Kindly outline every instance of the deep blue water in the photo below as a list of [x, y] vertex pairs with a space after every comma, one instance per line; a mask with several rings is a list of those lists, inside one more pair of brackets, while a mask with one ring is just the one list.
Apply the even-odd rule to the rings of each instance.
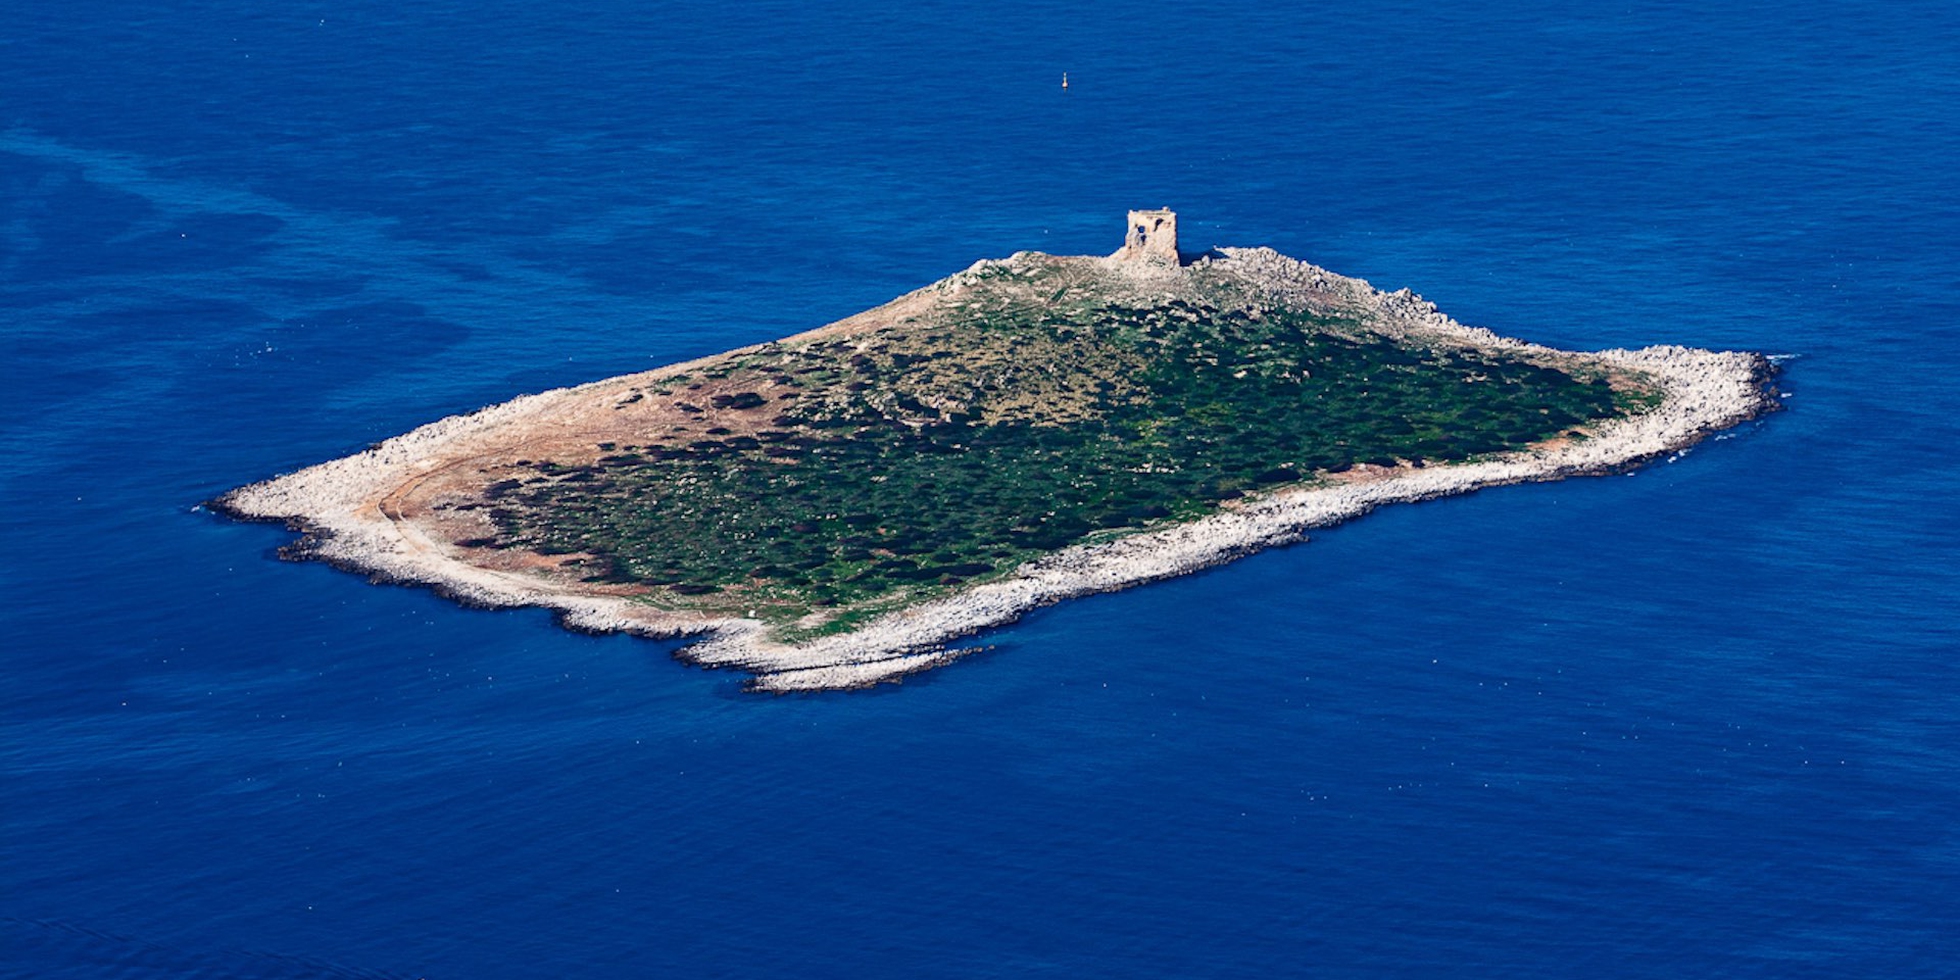
[[[1940, 2], [1596, 3], [1277, 5], [625, 3], [14, 2], [0, 16], [0, 974], [24, 977], [1869, 977], [1950, 977], [1960, 956], [1960, 206], [1960, 7]], [[873, 693], [767, 698], [669, 658], [673, 645], [564, 633], [539, 611], [486, 612], [271, 555], [290, 534], [196, 511], [200, 499], [507, 396], [701, 355], [828, 322], [991, 256], [1113, 251], [1127, 207], [1175, 206], [1187, 246], [1266, 244], [1387, 288], [1413, 287], [1463, 321], [1566, 347], [1681, 343], [1787, 353], [1788, 411], [1645, 472], [1402, 506], [1207, 575], [1048, 609], [992, 636], [996, 651]]]

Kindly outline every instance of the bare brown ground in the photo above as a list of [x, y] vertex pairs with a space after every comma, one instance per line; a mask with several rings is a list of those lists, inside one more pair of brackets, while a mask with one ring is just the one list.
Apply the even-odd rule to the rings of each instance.
[[[409, 549], [507, 576], [514, 586], [571, 595], [644, 598], [658, 591], [647, 586], [581, 582], [583, 554], [544, 555], [517, 548], [464, 547], [457, 542], [495, 536], [485, 491], [492, 483], [535, 472], [530, 465], [546, 460], [568, 467], [588, 466], [621, 447], [684, 443], [694, 439], [753, 434], [771, 428], [770, 419], [793, 406], [798, 389], [764, 380], [749, 372], [716, 379], [700, 373], [755, 349], [744, 349], [581, 386], [547, 412], [480, 435], [444, 454], [421, 460], [413, 476], [363, 500], [358, 508], [389, 521]], [[844, 320], [777, 342], [788, 347], [867, 334], [929, 310], [936, 300], [920, 291]], [[714, 396], [735, 394], [753, 390], [768, 399], [762, 406], [744, 410], [713, 407]], [[712, 598], [682, 604], [734, 609], [747, 601], [738, 587]], [[676, 613], [687, 617], [686, 610], [664, 610], [656, 617], [664, 627]], [[717, 437], [706, 434], [716, 428], [729, 430]], [[684, 384], [669, 380], [687, 375]]]

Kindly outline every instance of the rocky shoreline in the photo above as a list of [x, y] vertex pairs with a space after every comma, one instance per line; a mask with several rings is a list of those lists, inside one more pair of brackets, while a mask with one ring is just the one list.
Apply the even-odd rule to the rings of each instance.
[[[703, 636], [677, 653], [684, 662], [750, 671], [752, 690], [777, 692], [861, 688], [941, 665], [971, 651], [947, 648], [954, 641], [1016, 620], [1031, 610], [1066, 599], [1174, 578], [1270, 547], [1303, 541], [1307, 531], [1350, 520], [1384, 504], [1425, 500], [1494, 486], [1620, 472], [1674, 452], [1778, 407], [1769, 385], [1775, 366], [1761, 354], [1663, 346], [1583, 355], [1642, 372], [1666, 392], [1657, 408], [1596, 426], [1590, 437], [1475, 462], [1395, 469], [1340, 483], [1273, 492], [1204, 518], [1091, 545], [1077, 545], [1030, 562], [1006, 576], [879, 617], [850, 632], [794, 645], [769, 639], [759, 621], [657, 609], [632, 597], [585, 592], [530, 575], [469, 565], [389, 507], [392, 496], [452, 460], [466, 458], [494, 432], [550, 423], [554, 410], [594, 391], [617, 386], [620, 378], [529, 396], [435, 422], [352, 455], [232, 491], [209, 504], [213, 510], [241, 519], [282, 522], [303, 536], [281, 552], [294, 560], [321, 560], [380, 582], [423, 585], [466, 605], [497, 608], [536, 606], [552, 609], [569, 629], [660, 637]], [[1389, 293], [1265, 249], [1226, 249], [1200, 261], [1209, 271], [1237, 277], [1277, 303], [1337, 300], [1368, 314], [1372, 327], [1387, 332], [1444, 336], [1458, 343], [1549, 354], [1563, 353], [1459, 325], [1407, 290]], [[1162, 280], [1183, 274], [1179, 267], [1111, 263], [1122, 274]]]

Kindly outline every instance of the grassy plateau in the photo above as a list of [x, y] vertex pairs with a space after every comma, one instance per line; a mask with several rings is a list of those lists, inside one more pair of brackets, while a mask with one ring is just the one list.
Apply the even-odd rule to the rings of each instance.
[[790, 636], [829, 633], [906, 602], [1006, 573], [1027, 560], [1068, 546], [1205, 515], [1248, 495], [1336, 478], [1355, 467], [1438, 466], [1561, 438], [1582, 438], [1593, 422], [1646, 408], [1656, 396], [1636, 379], [1583, 359], [1378, 329], [1367, 313], [1332, 302], [1273, 303], [1199, 267], [1181, 270], [1171, 289], [1137, 285], [1086, 261], [1036, 256], [983, 265], [921, 293], [898, 317], [752, 347], [645, 378], [616, 407], [648, 399], [673, 409], [664, 421], [598, 444], [578, 459], [517, 459], [482, 487], [480, 503], [494, 532], [457, 543], [468, 549], [516, 549], [544, 556], [586, 583], [632, 588], [657, 605], [755, 614]]

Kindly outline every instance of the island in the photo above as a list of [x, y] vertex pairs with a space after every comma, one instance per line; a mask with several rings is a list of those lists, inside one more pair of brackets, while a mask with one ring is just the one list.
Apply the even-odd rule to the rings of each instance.
[[1283, 544], [1390, 502], [1420, 501], [1485, 487], [1625, 471], [1776, 408], [1772, 363], [1761, 354], [1666, 346], [1571, 353], [1459, 324], [1407, 289], [1388, 292], [1260, 247], [1181, 254], [1171, 211], [1131, 211], [1124, 246], [1112, 256], [1017, 255], [984, 262], [883, 305], [806, 333], [662, 368], [523, 397], [423, 426], [358, 453], [227, 492], [211, 508], [242, 519], [282, 521], [301, 534], [281, 555], [326, 561], [380, 581], [425, 585], [473, 606], [545, 606], [573, 629], [693, 639], [675, 654], [688, 663], [748, 671], [750, 690], [777, 692], [865, 687], [946, 663], [976, 648], [964, 639], [1064, 599], [1158, 582]]

